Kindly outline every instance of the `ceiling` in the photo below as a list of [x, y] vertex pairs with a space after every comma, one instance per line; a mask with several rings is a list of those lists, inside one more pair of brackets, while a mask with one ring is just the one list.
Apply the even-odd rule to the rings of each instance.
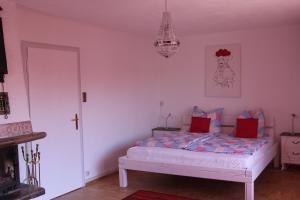
[[[296, 24], [300, 24], [300, 0], [168, 0], [168, 9], [172, 14], [174, 24], [176, 33], [180, 36], [238, 30]], [[161, 20], [162, 11], [164, 10], [164, 0], [14, 0], [20, 5], [52, 15], [97, 25], [115, 30], [127, 32], [135, 34], [140, 34], [153, 36], [157, 33]]]

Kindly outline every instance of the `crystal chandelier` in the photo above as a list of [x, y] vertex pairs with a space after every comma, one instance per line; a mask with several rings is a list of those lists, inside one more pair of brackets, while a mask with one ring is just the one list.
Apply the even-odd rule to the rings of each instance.
[[154, 46], [156, 49], [158, 53], [167, 58], [175, 54], [178, 50], [180, 45], [180, 41], [177, 39], [176, 39], [174, 31], [174, 27], [172, 24], [171, 18], [171, 14], [167, 11], [167, 0], [165, 0], [165, 10], [163, 13], [162, 21], [158, 34], [158, 36], [155, 42], [154, 41]]

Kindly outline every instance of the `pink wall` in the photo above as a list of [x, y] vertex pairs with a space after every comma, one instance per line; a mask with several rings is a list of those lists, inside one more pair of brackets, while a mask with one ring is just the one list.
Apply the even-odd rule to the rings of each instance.
[[151, 127], [155, 126], [158, 113], [159, 91], [159, 77], [157, 65], [148, 62], [155, 53], [152, 49], [145, 49], [144, 46], [148, 41], [142, 37], [101, 29], [101, 28], [45, 15], [19, 7], [18, 10], [18, 20], [21, 40], [79, 47], [81, 55], [81, 76], [82, 90], [87, 92], [88, 103], [82, 103], [83, 109], [84, 160], [85, 171], [89, 171], [88, 179], [103, 175], [117, 169], [117, 158], [125, 153], [126, 148], [130, 145], [138, 138], [144, 137], [150, 134]]
[[[299, 88], [300, 82], [299, 76], [300, 72], [300, 58], [299, 54], [300, 50], [300, 26], [291, 27], [273, 28], [261, 30], [242, 31], [185, 37], [181, 38], [182, 45], [179, 53], [167, 61], [163, 60], [160, 62], [161, 72], [161, 99], [164, 101], [163, 114], [170, 112], [179, 118], [184, 113], [193, 105], [198, 105], [206, 109], [218, 107], [225, 107], [225, 114], [236, 114], [244, 109], [263, 108], [267, 115], [273, 115], [276, 119], [276, 123], [277, 133], [290, 130], [290, 114], [293, 113], [300, 115], [300, 92]], [[205, 75], [204, 77], [205, 55], [204, 49], [207, 45], [222, 44], [230, 44], [233, 43], [240, 43], [242, 50], [241, 76], [242, 82], [242, 98], [217, 98], [205, 97], [204, 93]], [[297, 130], [300, 131], [300, 121], [298, 117], [296, 124]]]

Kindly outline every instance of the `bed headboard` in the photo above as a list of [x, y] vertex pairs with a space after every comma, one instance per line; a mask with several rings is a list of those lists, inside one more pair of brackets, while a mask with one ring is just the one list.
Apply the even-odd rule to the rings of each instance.
[[[238, 115], [223, 115], [222, 118], [222, 126], [221, 124], [222, 130], [225, 133], [233, 132], [232, 131], [234, 128], [236, 123], [236, 119]], [[273, 136], [275, 136], [275, 118], [272, 116], [266, 116], [265, 129], [267, 133]], [[189, 114], [184, 116], [182, 121], [184, 126], [190, 126], [191, 120], [191, 114]]]

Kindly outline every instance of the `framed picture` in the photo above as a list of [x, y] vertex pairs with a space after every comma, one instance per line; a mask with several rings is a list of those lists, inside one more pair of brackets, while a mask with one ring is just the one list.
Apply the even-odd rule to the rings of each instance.
[[211, 97], [241, 97], [241, 44], [227, 44], [225, 45], [212, 45], [206, 47], [205, 55], [206, 59], [205, 74], [205, 90], [206, 96]]

